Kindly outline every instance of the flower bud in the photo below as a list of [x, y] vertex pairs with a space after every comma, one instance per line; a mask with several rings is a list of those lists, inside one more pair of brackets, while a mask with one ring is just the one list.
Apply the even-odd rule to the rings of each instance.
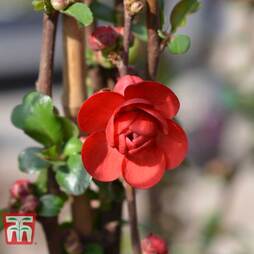
[[31, 189], [30, 188], [31, 184], [29, 180], [25, 179], [19, 179], [21, 180], [17, 180], [12, 186], [10, 190], [11, 196], [15, 199], [21, 199], [25, 197], [31, 193]]
[[108, 26], [100, 26], [102, 27], [97, 27], [93, 33], [89, 36], [88, 41], [90, 48], [96, 51], [102, 50], [107, 48], [114, 47], [116, 43], [117, 39], [119, 35], [117, 33], [112, 27]]
[[142, 240], [142, 248], [143, 254], [168, 254], [168, 249], [166, 241], [164, 240], [158, 236], [153, 234], [151, 234], [146, 237], [146, 238]]
[[143, 7], [144, 9], [145, 1], [143, 0], [127, 0], [125, 4], [128, 11], [131, 16], [135, 15], [142, 11]]
[[58, 11], [62, 10], [66, 8], [68, 4], [67, 5], [66, 0], [51, 0], [51, 4], [54, 9]]
[[23, 199], [22, 198], [21, 204], [22, 202], [20, 209], [20, 211], [25, 213], [28, 212], [34, 212], [38, 206], [39, 203], [37, 197], [35, 197], [35, 196], [31, 194], [27, 196]]
[[64, 10], [67, 7], [72, 3], [73, 3], [77, 0], [51, 0], [51, 4], [54, 9], [58, 11]]

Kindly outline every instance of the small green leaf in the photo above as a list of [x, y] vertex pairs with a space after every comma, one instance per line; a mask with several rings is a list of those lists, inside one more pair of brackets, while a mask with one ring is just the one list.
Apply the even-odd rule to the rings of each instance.
[[47, 195], [43, 195], [40, 199], [39, 215], [45, 217], [53, 217], [58, 215], [64, 204], [65, 200], [64, 198], [51, 194], [45, 194]]
[[96, 244], [87, 244], [85, 248], [85, 252], [83, 253], [90, 254], [101, 254], [105, 253], [103, 251], [103, 249], [100, 245]]
[[64, 148], [64, 155], [67, 156], [68, 156], [79, 153], [81, 152], [82, 144], [82, 143], [79, 138], [74, 137], [70, 139], [66, 144]]
[[87, 4], [81, 3], [74, 3], [64, 10], [62, 12], [68, 15], [73, 17], [79, 22], [83, 25], [86, 26], [90, 25], [93, 21], [93, 15], [90, 9]]
[[35, 183], [36, 189], [38, 192], [38, 194], [42, 194], [47, 192], [48, 188], [47, 186], [48, 182], [48, 171], [49, 170], [45, 169], [41, 171], [40, 172]]
[[181, 0], [174, 8], [172, 12], [170, 17], [171, 27], [171, 32], [174, 33], [176, 32], [177, 28], [178, 28], [186, 23], [186, 17], [190, 14], [194, 13], [195, 12], [200, 8], [201, 4], [198, 0]]
[[24, 132], [35, 140], [42, 144], [46, 146], [50, 146], [61, 143], [63, 136], [61, 129], [61, 124], [59, 120], [55, 115], [52, 100], [49, 96], [41, 94], [37, 92], [31, 92], [24, 96], [22, 104], [15, 107], [12, 113], [11, 119], [13, 124], [18, 128], [23, 130]]
[[43, 11], [44, 9], [44, 1], [42, 0], [33, 0], [32, 3], [32, 5], [35, 11]]
[[176, 35], [175, 38], [172, 39], [168, 45], [169, 51], [174, 54], [182, 54], [186, 53], [189, 49], [191, 45], [191, 41], [189, 36], [185, 35]]
[[41, 151], [44, 149], [35, 147], [30, 147], [21, 152], [18, 157], [19, 167], [22, 172], [30, 173], [34, 173], [42, 170], [47, 168], [49, 165], [49, 163], [45, 160], [42, 159]]
[[80, 195], [84, 193], [90, 184], [92, 179], [91, 177], [84, 168], [83, 165], [80, 154], [74, 154], [76, 155], [71, 155], [68, 160], [66, 166], [61, 166], [57, 169], [56, 174], [56, 178], [57, 182], [62, 190], [67, 193], [70, 194], [76, 195]]

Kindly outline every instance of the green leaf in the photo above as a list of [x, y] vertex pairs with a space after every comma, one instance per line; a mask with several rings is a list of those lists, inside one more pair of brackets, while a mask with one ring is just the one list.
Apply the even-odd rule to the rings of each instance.
[[48, 171], [49, 170], [45, 169], [41, 171], [40, 172], [35, 183], [36, 189], [37, 190], [39, 194], [46, 193], [48, 189], [47, 184], [48, 186]]
[[57, 117], [59, 122], [60, 122], [62, 131], [63, 139], [64, 142], [67, 142], [70, 138], [74, 137], [78, 137], [79, 133], [79, 130], [76, 124], [75, 125], [72, 121], [65, 117]]
[[59, 155], [59, 151], [58, 147], [54, 145], [55, 146], [52, 146], [43, 150], [42, 153], [43, 157], [48, 160], [54, 161], [55, 159], [56, 161]]
[[66, 143], [66, 144], [64, 148], [64, 155], [67, 156], [68, 156], [79, 153], [81, 152], [82, 144], [82, 143], [79, 138], [73, 137]]
[[32, 3], [32, 5], [35, 11], [43, 11], [44, 9], [44, 1], [42, 0], [33, 0]]
[[101, 20], [109, 22], [114, 23], [115, 19], [115, 14], [114, 10], [107, 5], [103, 3], [97, 1], [93, 1], [91, 5], [90, 6], [91, 9], [93, 14], [96, 18], [97, 19], [101, 19]]
[[76, 154], [70, 156], [67, 162], [67, 164], [68, 165], [59, 167], [56, 172], [56, 180], [62, 190], [68, 194], [79, 195], [83, 194], [91, 183], [92, 178], [87, 172], [84, 168], [83, 165], [80, 154]]
[[73, 17], [79, 22], [83, 25], [86, 26], [90, 25], [93, 21], [93, 15], [90, 9], [87, 4], [81, 3], [74, 3], [64, 10], [62, 12], [68, 15]]
[[136, 37], [142, 41], [145, 41], [146, 42], [148, 37], [147, 32], [147, 30], [145, 26], [140, 24], [134, 24], [132, 27], [132, 31]]
[[101, 254], [105, 253], [103, 251], [103, 249], [100, 245], [96, 244], [87, 244], [85, 248], [85, 252], [83, 253], [90, 254]]
[[171, 32], [174, 33], [175, 33], [178, 28], [186, 23], [186, 19], [188, 15], [193, 13], [197, 11], [200, 8], [201, 4], [198, 0], [181, 0], [174, 8], [172, 12], [170, 17], [171, 27]]
[[172, 39], [168, 45], [168, 48], [171, 53], [176, 54], [182, 54], [186, 53], [189, 49], [191, 45], [191, 40], [189, 36], [185, 35], [176, 35], [175, 38]]
[[39, 156], [41, 153], [43, 149], [41, 148], [34, 147], [30, 147], [21, 152], [18, 157], [19, 167], [22, 172], [30, 173], [34, 173], [42, 170], [47, 168], [49, 165], [49, 163], [41, 158], [43, 156]]
[[40, 199], [39, 215], [45, 217], [53, 217], [58, 215], [64, 204], [65, 200], [65, 199], [59, 196], [51, 194], [45, 194], [47, 195], [43, 195]]
[[50, 146], [61, 143], [63, 136], [61, 129], [61, 123], [55, 115], [52, 100], [49, 96], [41, 94], [37, 92], [31, 92], [24, 96], [22, 104], [15, 107], [12, 113], [11, 119], [13, 124], [18, 128], [23, 130], [24, 132], [35, 140], [42, 144], [46, 146]]

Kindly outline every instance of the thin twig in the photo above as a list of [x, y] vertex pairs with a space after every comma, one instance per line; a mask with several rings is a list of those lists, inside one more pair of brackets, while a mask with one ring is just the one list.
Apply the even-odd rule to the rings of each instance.
[[[41, 52], [39, 72], [38, 82], [37, 80], [36, 86], [36, 90], [47, 95], [52, 96], [52, 90], [54, 63], [55, 38], [56, 34], [57, 24], [57, 19], [58, 15], [56, 12], [51, 14], [44, 14], [43, 17], [42, 45]], [[46, 238], [49, 251], [50, 254], [61, 254], [62, 250], [61, 243], [61, 237], [62, 237], [60, 229], [58, 225], [58, 220], [57, 216], [49, 218], [39, 217], [38, 216], [38, 220], [42, 225]], [[50, 167], [48, 170], [48, 193], [54, 194], [58, 194], [60, 191], [55, 179], [54, 173]]]
[[130, 229], [131, 233], [132, 247], [133, 254], [141, 254], [142, 252], [140, 242], [140, 238], [138, 228], [137, 208], [136, 205], [136, 196], [135, 189], [129, 185], [127, 183], [125, 186], [126, 197], [128, 205], [129, 219]]
[[39, 92], [52, 96], [52, 90], [53, 74], [54, 54], [55, 44], [55, 40], [57, 24], [58, 13], [56, 12], [54, 13], [49, 15], [45, 13], [43, 16], [43, 20], [42, 43], [41, 54], [40, 58], [39, 75], [38, 80], [36, 84], [36, 88]]
[[157, 0], [147, 0], [147, 24], [148, 34], [147, 51], [148, 59], [147, 66], [147, 70], [148, 78], [154, 80], [156, 77], [156, 73], [158, 68], [160, 53], [160, 39], [158, 34], [159, 24], [160, 26], [159, 14], [159, 10]]
[[132, 17], [129, 13], [125, 4], [124, 13], [124, 29], [123, 48], [123, 61], [121, 66], [119, 69], [121, 77], [122, 76], [127, 74], [128, 72], [129, 53], [130, 42], [131, 34]]
[[[140, 254], [142, 253], [139, 233], [138, 226], [137, 210], [136, 205], [136, 198], [135, 189], [126, 183], [124, 185], [125, 189], [126, 197], [128, 205], [129, 219], [130, 229], [131, 233], [132, 247], [133, 254]], [[127, 10], [125, 0], [124, 3], [124, 34], [123, 45], [124, 49], [123, 56], [123, 64], [122, 68], [119, 69], [120, 73], [120, 76], [125, 76], [128, 72], [129, 56], [128, 58], [131, 35], [131, 33], [132, 17]]]

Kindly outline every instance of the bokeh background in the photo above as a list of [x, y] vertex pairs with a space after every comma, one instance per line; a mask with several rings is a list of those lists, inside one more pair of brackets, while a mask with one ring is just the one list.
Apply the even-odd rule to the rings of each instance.
[[[254, 3], [250, 0], [203, 0], [203, 8], [188, 19], [188, 25], [180, 31], [191, 36], [192, 44], [191, 50], [183, 56], [172, 56], [166, 51], [161, 61], [158, 78], [173, 89], [180, 98], [181, 108], [178, 119], [187, 131], [190, 141], [190, 148], [188, 159], [180, 169], [167, 173], [163, 181], [149, 192], [138, 191], [140, 226], [143, 235], [151, 231], [164, 237], [169, 243], [171, 254], [254, 254], [254, 85]], [[10, 115], [13, 107], [20, 102], [23, 95], [32, 89], [36, 80], [40, 51], [41, 29], [41, 14], [33, 12], [30, 1], [22, 0], [0, 0], [0, 156], [0, 208], [7, 205], [9, 194], [9, 187], [16, 179], [28, 177], [18, 170], [16, 158], [19, 152], [34, 143], [10, 124]], [[6, 246], [4, 239], [4, 235], [0, 232], [0, 253], [6, 254], [21, 253], [47, 254], [45, 240], [39, 224], [36, 224], [35, 245], [27, 247], [23, 246]], [[62, 59], [61, 26], [59, 26], [57, 40], [54, 98], [56, 106], [60, 107], [61, 95], [61, 65]], [[130, 254], [128, 234], [124, 228], [123, 241], [123, 253]], [[167, 20], [171, 9], [176, 0], [165, 0], [165, 20]], [[165, 21], [164, 28], [168, 29], [169, 24]], [[68, 215], [68, 211], [64, 211], [63, 216]], [[109, 5], [112, 1], [105, 1]]]

